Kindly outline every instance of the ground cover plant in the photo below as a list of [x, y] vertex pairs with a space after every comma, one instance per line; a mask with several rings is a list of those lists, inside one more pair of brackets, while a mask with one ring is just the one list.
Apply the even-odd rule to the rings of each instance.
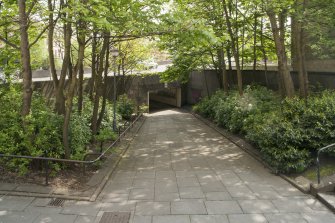
[[[234, 133], [243, 135], [259, 149], [264, 159], [279, 172], [287, 173], [298, 172], [302, 172], [311, 165], [318, 149], [335, 141], [335, 92], [327, 90], [310, 95], [307, 100], [297, 97], [282, 99], [272, 91], [264, 87], [254, 86], [248, 86], [245, 90], [243, 96], [239, 96], [238, 91], [232, 91], [227, 94], [221, 91], [216, 92], [213, 96], [204, 98], [194, 107], [194, 111], [207, 118], [211, 119], [219, 125]], [[328, 155], [334, 155], [334, 152], [328, 150]]]

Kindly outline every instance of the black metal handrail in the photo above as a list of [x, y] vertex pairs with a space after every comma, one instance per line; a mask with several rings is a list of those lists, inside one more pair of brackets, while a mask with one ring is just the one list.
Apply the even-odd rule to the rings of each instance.
[[18, 155], [14, 155], [0, 154], [0, 158], [8, 158], [15, 159], [13, 158], [24, 159], [37, 160], [41, 160], [45, 161], [45, 184], [48, 185], [49, 170], [48, 172], [49, 167], [48, 162], [50, 161], [68, 163], [72, 163], [83, 164], [83, 168], [85, 173], [85, 165], [92, 164], [98, 161], [112, 148], [117, 144], [126, 133], [126, 132], [130, 130], [133, 126], [142, 116], [142, 114], [139, 114], [133, 122], [131, 122], [129, 126], [121, 133], [119, 131], [119, 135], [118, 137], [106, 150], [101, 153], [99, 153], [99, 156], [96, 159], [87, 161], [88, 160], [84, 160], [89, 156], [94, 155], [98, 155], [97, 153], [88, 153], [84, 155], [83, 160], [77, 160], [67, 159], [55, 158], [47, 157], [47, 152], [45, 152], [44, 156], [40, 156], [36, 157], [34, 156]]
[[320, 177], [321, 179], [320, 172], [320, 161], [319, 159], [320, 153], [327, 149], [328, 149], [335, 146], [335, 143], [333, 143], [318, 150], [317, 155], [317, 161], [316, 159], [317, 165], [317, 177], [318, 183], [319, 185], [321, 181]]

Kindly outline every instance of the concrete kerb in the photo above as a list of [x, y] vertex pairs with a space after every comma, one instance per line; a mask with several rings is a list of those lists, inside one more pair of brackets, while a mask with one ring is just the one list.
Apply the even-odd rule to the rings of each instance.
[[[303, 193], [307, 194], [311, 194], [309, 190], [307, 190], [292, 179], [282, 174], [278, 174], [275, 170], [253, 152], [249, 149], [247, 148], [251, 146], [251, 145], [247, 143], [248, 147], [242, 144], [241, 146], [241, 142], [245, 141], [242, 139], [238, 139], [237, 142], [234, 138], [238, 138], [236, 136], [233, 138], [232, 136], [221, 129], [212, 122], [191, 111], [187, 111], [189, 112], [195, 117], [200, 120], [208, 126], [210, 127], [225, 137], [233, 143], [249, 154], [252, 157], [263, 164], [264, 166], [268, 168], [273, 172], [292, 185]], [[325, 199], [317, 193], [314, 197], [317, 199], [335, 213], [335, 209], [333, 205], [331, 204]]]
[[322, 193], [317, 193], [315, 197], [322, 203], [326, 206], [334, 213], [335, 213], [335, 205], [328, 201], [327, 198], [322, 195]]
[[93, 193], [91, 196], [80, 196], [64, 195], [40, 193], [36, 193], [20, 191], [0, 191], [0, 195], [9, 196], [20, 196], [25, 197], [46, 198], [55, 198], [67, 200], [86, 201], [91, 201], [91, 202], [95, 201], [103, 189], [109, 179], [122, 159], [136, 136], [134, 135], [140, 130], [144, 123], [147, 117], [143, 116], [144, 121], [143, 119], [140, 124], [140, 125], [136, 130], [133, 137], [131, 139], [125, 146], [125, 148], [122, 152], [122, 153], [118, 158], [115, 163], [112, 167], [110, 171], [104, 176], [103, 180], [99, 183], [97, 188]]

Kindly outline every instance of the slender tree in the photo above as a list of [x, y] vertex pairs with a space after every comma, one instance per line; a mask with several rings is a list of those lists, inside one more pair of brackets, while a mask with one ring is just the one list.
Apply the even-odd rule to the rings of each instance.
[[21, 58], [22, 66], [23, 88], [23, 97], [22, 114], [23, 116], [27, 116], [30, 112], [31, 103], [32, 99], [32, 73], [30, 59], [29, 41], [28, 32], [28, 18], [26, 6], [26, 1], [24, 0], [18, 0], [19, 15], [20, 33], [20, 42]]
[[274, 39], [278, 61], [278, 66], [280, 81], [280, 89], [282, 89], [282, 95], [289, 97], [294, 97], [294, 87], [293, 82], [288, 64], [288, 60], [285, 43], [286, 31], [287, 14], [288, 8], [273, 8], [276, 6], [273, 1], [268, 1], [268, 4], [266, 12], [270, 21], [272, 29], [272, 32]]

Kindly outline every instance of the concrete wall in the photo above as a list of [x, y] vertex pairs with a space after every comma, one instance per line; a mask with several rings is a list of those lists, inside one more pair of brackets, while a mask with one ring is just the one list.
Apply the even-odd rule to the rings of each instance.
[[[187, 91], [187, 104], [193, 104], [197, 103], [200, 99], [204, 97], [212, 94], [220, 88], [218, 78], [216, 72], [213, 70], [207, 70], [204, 72], [195, 71], [190, 74], [190, 80], [188, 84]], [[278, 72], [273, 70], [269, 71], [265, 74], [265, 71], [258, 70], [255, 72], [251, 70], [246, 70], [242, 72], [243, 81], [243, 85], [257, 84], [265, 86], [273, 90], [278, 90]], [[309, 82], [311, 86], [321, 86], [328, 89], [335, 89], [335, 72], [315, 72], [311, 71], [308, 72], [309, 78]], [[229, 85], [232, 86], [237, 84], [237, 78], [236, 71], [232, 71], [232, 75], [229, 75]], [[295, 72], [291, 72], [291, 74], [296, 88], [297, 90], [299, 86], [298, 81], [298, 74]]]
[[[174, 102], [172, 103], [171, 99], [162, 98], [166, 92], [166, 86], [160, 80], [159, 76], [156, 75], [143, 77], [139, 76], [127, 76], [125, 80], [117, 78], [118, 86], [117, 84], [118, 95], [123, 94], [120, 90], [124, 84], [125, 91], [129, 97], [136, 101], [137, 104], [148, 104], [149, 96], [149, 92], [154, 92], [160, 96], [152, 99], [158, 100], [162, 99], [162, 103], [167, 102], [174, 106], [179, 107], [185, 104], [194, 104], [204, 97], [212, 94], [220, 88], [219, 81], [216, 72], [212, 70], [207, 70], [204, 72], [195, 71], [191, 73], [189, 82], [184, 86], [177, 83], [172, 83], [167, 86], [170, 89], [174, 89], [174, 95], [169, 95], [173, 98]], [[255, 73], [251, 70], [245, 70], [243, 73], [243, 84], [247, 85], [255, 83], [256, 84], [262, 85], [274, 90], [278, 90], [278, 75], [276, 70], [268, 71], [266, 75], [264, 71], [258, 70]], [[309, 72], [309, 77], [310, 85], [320, 85], [329, 89], [335, 89], [335, 72]], [[50, 80], [43, 82], [34, 82], [34, 88], [40, 90], [46, 97], [51, 98], [53, 97], [53, 84]], [[108, 86], [107, 91], [107, 96], [109, 100], [113, 100], [113, 85], [114, 77], [108, 77], [107, 82]], [[236, 75], [236, 71], [235, 71], [228, 77], [230, 86], [236, 85], [237, 81]], [[296, 72], [292, 72], [292, 76], [297, 90], [298, 88], [298, 76]], [[85, 92], [90, 92], [90, 79], [85, 79]]]
[[[159, 76], [155, 75], [143, 77], [139, 76], [127, 76], [124, 80], [121, 76], [116, 78], [117, 86], [117, 94], [120, 95], [125, 92], [131, 98], [139, 105], [144, 104], [148, 104], [148, 92], [156, 92], [160, 90], [165, 89], [164, 83], [161, 83]], [[39, 82], [34, 82], [33, 86], [35, 91], [36, 90], [40, 91], [45, 97], [51, 99], [54, 97], [54, 87], [52, 81], [43, 81]], [[113, 94], [114, 90], [114, 77], [107, 77], [107, 97], [111, 102], [114, 98]], [[90, 86], [91, 79], [84, 79], [84, 92], [88, 93], [91, 91]], [[170, 85], [173, 85], [174, 87], [178, 87], [178, 83], [174, 83]], [[120, 90], [124, 87], [124, 91]], [[177, 101], [173, 103], [177, 105]]]

